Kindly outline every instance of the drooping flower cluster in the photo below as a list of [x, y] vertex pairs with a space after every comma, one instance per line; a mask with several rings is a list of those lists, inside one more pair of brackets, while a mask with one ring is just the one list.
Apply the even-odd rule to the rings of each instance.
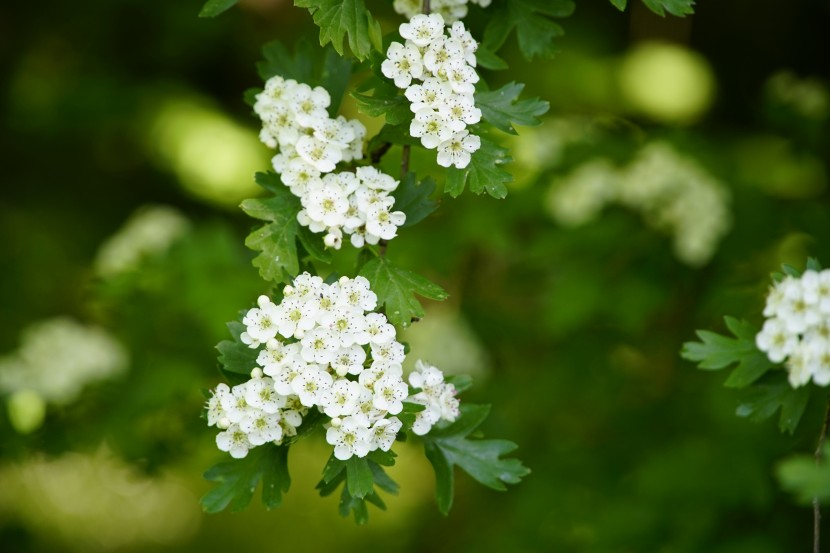
[[425, 409], [417, 413], [415, 422], [412, 427], [413, 432], [419, 435], [423, 435], [429, 432], [434, 425], [441, 420], [454, 421], [460, 413], [459, 408], [459, 401], [457, 397], [455, 388], [452, 384], [444, 382], [444, 375], [439, 369], [418, 359], [415, 370], [409, 376], [409, 382], [412, 387], [422, 390], [414, 395], [408, 400], [414, 403], [424, 405]]
[[67, 317], [58, 317], [34, 323], [23, 331], [20, 349], [13, 354], [0, 359], [0, 394], [13, 394], [24, 391], [34, 392], [47, 402], [61, 405], [70, 403], [78, 397], [84, 388], [92, 384], [118, 376], [126, 370], [128, 365], [128, 355], [121, 343], [105, 330], [95, 326], [87, 326]]
[[[285, 438], [293, 436], [309, 409], [315, 408], [328, 417], [326, 439], [338, 459], [345, 460], [353, 456], [364, 457], [374, 449], [389, 450], [403, 424], [398, 417], [409, 394], [409, 388], [403, 379], [404, 346], [396, 340], [396, 331], [383, 314], [371, 312], [377, 307], [377, 298], [364, 277], [343, 277], [335, 283], [326, 285], [320, 277], [304, 273], [283, 289], [283, 301], [276, 305], [266, 296], [260, 296], [257, 308], [250, 309], [242, 320], [247, 329], [239, 336], [242, 342], [259, 351], [251, 380], [231, 388], [221, 383], [214, 391], [207, 408], [208, 423], [223, 430], [217, 437], [217, 446], [237, 458], [244, 457], [250, 448], [269, 442], [281, 443]], [[455, 420], [458, 403], [439, 370], [432, 367], [424, 373], [422, 392], [409, 400], [428, 406], [419, 428], [429, 427], [440, 419]]]
[[788, 276], [772, 286], [763, 312], [767, 319], [756, 337], [756, 345], [775, 363], [784, 362], [789, 374], [789, 382], [794, 388], [812, 381], [823, 386], [830, 384], [830, 270], [817, 271], [808, 270], [799, 278]]
[[438, 150], [437, 161], [443, 167], [465, 168], [470, 162], [471, 155], [481, 147], [481, 139], [467, 130], [467, 126], [478, 123], [481, 118], [481, 110], [475, 106], [474, 93], [479, 77], [475, 70], [477, 43], [460, 21], [449, 27], [449, 36], [445, 35], [444, 19], [439, 13], [412, 16], [411, 22], [400, 25], [400, 34], [406, 43], [393, 42], [389, 47], [381, 69], [384, 75], [393, 80], [397, 87], [405, 90], [414, 118], [410, 126], [410, 135], [419, 138], [425, 148]]
[[313, 88], [306, 84], [276, 76], [267, 80], [264, 91], [257, 95], [254, 109], [264, 123], [259, 137], [268, 147], [280, 149], [272, 161], [273, 167], [294, 195], [300, 198], [303, 209], [298, 215], [298, 221], [315, 232], [325, 232], [325, 245], [337, 249], [341, 247], [343, 234], [350, 234], [352, 244], [359, 248], [366, 242], [374, 245], [381, 239], [387, 240], [396, 236], [397, 228], [405, 222], [405, 214], [391, 210], [395, 200], [389, 194], [397, 188], [398, 181], [371, 167], [358, 168], [357, 173], [333, 173], [338, 163], [362, 159], [366, 130], [360, 121], [329, 117], [327, 109], [331, 101], [329, 93], [322, 87]]
[[[431, 0], [430, 5], [430, 10], [441, 15], [447, 23], [452, 23], [464, 18], [468, 12], [468, 2], [486, 8], [491, 4], [491, 0]], [[415, 16], [422, 13], [423, 4], [423, 0], [395, 0], [393, 6], [396, 12], [410, 19]]]
[[694, 160], [681, 155], [667, 143], [656, 142], [646, 146], [627, 167], [617, 168], [607, 160], [597, 159], [582, 165], [563, 178], [552, 187], [548, 199], [548, 207], [554, 218], [563, 225], [577, 226], [595, 219], [603, 208], [612, 203], [618, 203], [642, 213], [648, 223], [660, 230], [673, 233], [675, 254], [683, 262], [693, 266], [705, 264], [715, 253], [718, 243], [731, 226], [731, 216], [728, 208], [729, 196], [727, 189]]

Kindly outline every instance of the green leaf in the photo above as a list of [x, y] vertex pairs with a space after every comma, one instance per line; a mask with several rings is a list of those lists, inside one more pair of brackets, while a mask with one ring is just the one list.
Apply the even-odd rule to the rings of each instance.
[[256, 360], [258, 355], [258, 351], [249, 347], [241, 341], [239, 337], [245, 330], [245, 326], [241, 323], [237, 321], [227, 323], [228, 328], [233, 336], [233, 340], [225, 340], [219, 343], [216, 347], [220, 354], [218, 359], [224, 370], [233, 373], [250, 375], [252, 369], [257, 366]]
[[348, 38], [349, 47], [354, 55], [361, 60], [365, 59], [373, 49], [380, 50], [381, 46], [381, 30], [378, 22], [374, 20], [370, 12], [366, 9], [364, 0], [295, 0], [294, 5], [309, 9], [315, 23], [320, 29], [320, 43], [323, 47], [330, 42], [339, 55], [344, 55], [344, 39]]
[[341, 498], [339, 506], [339, 512], [343, 517], [347, 517], [353, 513], [355, 520], [358, 525], [362, 525], [368, 523], [368, 511], [365, 500], [361, 498], [356, 498], [349, 493], [348, 486], [344, 486], [341, 494]]
[[402, 227], [406, 228], [416, 224], [424, 219], [438, 208], [438, 202], [430, 198], [436, 187], [435, 183], [429, 176], [418, 184], [415, 173], [410, 172], [392, 194], [395, 199], [394, 209], [404, 212], [407, 219]]
[[415, 297], [415, 294], [441, 302], [449, 296], [442, 288], [425, 278], [410, 271], [396, 267], [384, 257], [377, 257], [363, 266], [359, 274], [370, 281], [372, 289], [377, 296], [379, 305], [385, 305], [386, 316], [392, 324], [408, 326], [412, 320], [423, 316], [424, 312], [422, 306]]
[[611, 2], [618, 10], [623, 11], [625, 10], [627, 4], [627, 0], [610, 0]]
[[653, 12], [664, 18], [666, 12], [678, 17], [682, 17], [694, 13], [694, 8], [695, 0], [642, 0], [645, 5]]
[[243, 510], [250, 502], [258, 485], [263, 483], [262, 498], [263, 504], [269, 509], [279, 506], [282, 500], [282, 494], [288, 491], [290, 484], [287, 462], [288, 447], [268, 444], [252, 449], [245, 458], [219, 463], [206, 471], [203, 478], [218, 484], [202, 498], [201, 503], [203, 510], [208, 513], [217, 513], [228, 507], [234, 512]]
[[486, 69], [493, 70], [504, 70], [508, 68], [508, 65], [506, 61], [487, 48], [484, 44], [480, 44], [476, 52], [476, 60], [478, 65]]
[[524, 57], [529, 60], [535, 57], [551, 57], [556, 51], [553, 41], [564, 34], [563, 29], [548, 17], [567, 17], [574, 11], [574, 3], [570, 0], [503, 0], [492, 8], [489, 22], [484, 32], [483, 43], [485, 48], [496, 53], [511, 33], [515, 29], [520, 49]]
[[535, 126], [542, 123], [538, 118], [549, 110], [549, 103], [535, 98], [518, 101], [518, 98], [524, 88], [524, 84], [512, 82], [497, 90], [478, 92], [475, 96], [476, 106], [481, 109], [483, 118], [489, 123], [502, 131], [512, 134], [517, 134], [514, 125]]
[[[370, 461], [369, 465], [372, 471], [374, 482], [379, 488], [393, 495], [397, 495], [399, 491], [399, 486], [385, 471], [379, 464]], [[367, 499], [373, 495], [375, 494], [368, 494]]]
[[511, 161], [508, 150], [482, 137], [481, 142], [481, 148], [472, 155], [470, 163], [465, 169], [459, 169], [452, 167], [447, 170], [447, 176], [445, 184], [445, 192], [454, 197], [459, 196], [468, 184], [471, 191], [476, 194], [481, 194], [486, 191], [490, 195], [498, 199], [506, 198], [507, 192], [506, 184], [512, 180], [512, 176], [506, 171], [501, 166]]
[[373, 492], [374, 481], [371, 469], [366, 458], [361, 458], [354, 456], [346, 460], [346, 480], [349, 494], [353, 497], [362, 499], [367, 495]]
[[822, 271], [822, 266], [818, 259], [810, 257], [806, 263], [806, 270], [810, 270], [818, 272]]
[[199, 13], [199, 17], [206, 18], [212, 18], [226, 11], [238, 3], [239, 0], [208, 0], [204, 5]]
[[241, 205], [242, 210], [251, 217], [269, 222], [256, 229], [246, 238], [245, 245], [251, 249], [260, 252], [253, 260], [253, 265], [258, 268], [261, 277], [267, 281], [280, 282], [289, 282], [299, 271], [299, 262], [296, 242], [299, 231], [299, 226], [296, 216], [300, 209], [299, 200], [285, 187], [280, 184], [277, 176], [272, 173], [257, 173], [256, 178], [258, 183], [275, 194], [269, 198], [244, 200]]
[[490, 488], [501, 491], [506, 490], [506, 484], [518, 484], [530, 471], [517, 458], [502, 458], [517, 448], [516, 444], [505, 440], [468, 439], [470, 435], [479, 427], [489, 413], [489, 406], [469, 404], [464, 404], [458, 419], [448, 427], [434, 430], [424, 436], [425, 452], [436, 473], [436, 495], [440, 511], [446, 515], [452, 503], [453, 485], [452, 467], [458, 466], [479, 482]]
[[461, 393], [469, 389], [472, 385], [472, 379], [469, 375], [465, 375], [449, 375], [445, 377], [445, 382], [453, 385], [457, 393]]
[[373, 117], [385, 117], [386, 121], [389, 125], [399, 125], [412, 119], [409, 102], [404, 96], [396, 94], [388, 94], [383, 88], [377, 87], [373, 96], [352, 91], [351, 96], [355, 98], [358, 102], [357, 107], [360, 112]]
[[[312, 47], [311, 43], [301, 38], [296, 44], [293, 56], [280, 41], [272, 41], [263, 46], [262, 51], [265, 60], [257, 63], [257, 71], [261, 78], [266, 81], [275, 75], [305, 83], [311, 86], [321, 86], [329, 92], [331, 100], [328, 110], [330, 116], [336, 116], [351, 77], [352, 69], [352, 62], [340, 56], [330, 46], [323, 49]], [[251, 95], [246, 92], [246, 97]]]
[[753, 421], [759, 421], [764, 420], [772, 416], [780, 409], [779, 428], [781, 432], [793, 433], [801, 419], [809, 399], [810, 391], [809, 387], [792, 388], [783, 372], [767, 375], [767, 376], [753, 385], [744, 389], [742, 401], [735, 412], [738, 416], [748, 418]]
[[809, 503], [815, 498], [824, 501], [830, 498], [830, 463], [826, 460], [830, 454], [830, 445], [825, 445], [823, 449], [823, 458], [817, 465], [814, 456], [802, 455], [794, 456], [780, 463], [776, 471], [779, 480], [784, 489], [796, 495], [798, 500], [803, 503]]

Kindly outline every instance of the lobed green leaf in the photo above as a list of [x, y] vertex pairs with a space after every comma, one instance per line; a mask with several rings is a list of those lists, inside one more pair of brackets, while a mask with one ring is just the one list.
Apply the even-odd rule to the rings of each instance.
[[452, 197], [456, 197], [460, 195], [468, 184], [471, 191], [477, 195], [486, 192], [494, 198], [503, 199], [507, 194], [506, 183], [512, 181], [512, 176], [501, 166], [510, 162], [509, 151], [482, 137], [481, 142], [481, 148], [472, 155], [470, 163], [465, 169], [459, 169], [452, 167], [448, 169], [444, 190]]
[[294, 4], [298, 7], [307, 8], [311, 14], [314, 22], [320, 29], [320, 45], [324, 46], [330, 42], [339, 55], [344, 56], [344, 42], [347, 38], [349, 48], [357, 59], [364, 60], [374, 49], [381, 50], [381, 32], [380, 25], [366, 8], [364, 0], [295, 0]]
[[271, 509], [280, 505], [283, 493], [287, 492], [290, 486], [290, 477], [287, 464], [288, 447], [268, 444], [252, 449], [245, 458], [216, 464], [204, 473], [204, 479], [218, 484], [203, 497], [201, 503], [203, 510], [208, 513], [217, 513], [229, 507], [232, 512], [242, 511], [250, 502], [258, 486], [262, 481], [262, 501], [266, 508]]
[[563, 28], [549, 18], [554, 17], [567, 17], [573, 12], [575, 5], [571, 0], [502, 0], [493, 6], [489, 22], [484, 32], [483, 44], [486, 49], [492, 52], [497, 52], [507, 39], [511, 32], [515, 30], [520, 50], [525, 58], [530, 60], [536, 57], [551, 57], [556, 51], [554, 40], [564, 34]]
[[415, 294], [441, 302], [449, 296], [442, 288], [425, 278], [410, 271], [396, 267], [387, 259], [383, 257], [376, 257], [365, 264], [358, 273], [370, 281], [372, 289], [378, 297], [378, 304], [385, 307], [386, 316], [392, 324], [407, 326], [415, 319], [422, 317], [424, 313], [423, 308], [416, 298]]
[[429, 198], [436, 189], [435, 182], [429, 177], [418, 183], [415, 173], [410, 172], [400, 183], [396, 190], [391, 193], [395, 199], [394, 209], [406, 213], [406, 220], [402, 228], [413, 226], [424, 219], [438, 208], [438, 202]]
[[511, 82], [496, 90], [477, 92], [475, 96], [476, 106], [481, 109], [484, 120], [500, 130], [512, 134], [517, 134], [514, 125], [535, 126], [542, 123], [538, 118], [549, 110], [549, 103], [536, 98], [521, 100], [517, 100], [525, 85], [515, 82]]
[[758, 382], [742, 391], [742, 401], [736, 410], [738, 416], [748, 418], [753, 421], [762, 421], [772, 416], [780, 410], [779, 427], [781, 432], [787, 432], [791, 434], [795, 431], [806, 408], [810, 393], [810, 388], [806, 386], [794, 388], [790, 385], [784, 373], [780, 372], [766, 376], [762, 381]]

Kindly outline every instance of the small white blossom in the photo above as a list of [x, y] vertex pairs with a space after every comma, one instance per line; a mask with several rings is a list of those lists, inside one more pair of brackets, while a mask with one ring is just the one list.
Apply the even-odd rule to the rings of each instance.
[[371, 437], [370, 430], [364, 425], [360, 424], [361, 421], [354, 417], [347, 417], [342, 420], [340, 425], [336, 427], [332, 426], [327, 430], [326, 437], [327, 442], [334, 446], [334, 454], [337, 459], [342, 460], [347, 460], [353, 456], [361, 457], [365, 457], [371, 449]]
[[421, 47], [427, 46], [434, 40], [443, 35], [444, 27], [444, 19], [438, 14], [422, 15], [414, 16], [409, 23], [400, 24], [399, 30], [401, 37], [412, 41], [416, 46]]
[[400, 88], [406, 88], [411, 82], [413, 78], [419, 79], [423, 74], [423, 61], [421, 53], [415, 45], [411, 43], [404, 45], [396, 42], [392, 42], [389, 47], [386, 54], [387, 58], [382, 62], [381, 69], [382, 73], [387, 77], [394, 80], [396, 86]]

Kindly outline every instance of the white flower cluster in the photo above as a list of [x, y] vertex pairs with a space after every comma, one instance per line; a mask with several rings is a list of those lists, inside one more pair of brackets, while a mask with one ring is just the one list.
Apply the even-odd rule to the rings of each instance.
[[[490, 5], [492, 0], [431, 0], [430, 5], [430, 10], [441, 15], [449, 24], [464, 18], [468, 12], [468, 3], [476, 4], [484, 8]], [[396, 12], [404, 16], [408, 19], [422, 13], [423, 5], [423, 0], [394, 0], [393, 6]]]
[[731, 216], [728, 208], [729, 194], [725, 187], [695, 161], [680, 155], [671, 145], [657, 142], [646, 146], [632, 163], [620, 169], [603, 159], [593, 160], [579, 167], [554, 185], [548, 197], [548, 208], [554, 218], [563, 225], [578, 226], [595, 219], [606, 205], [617, 203], [642, 213], [647, 222], [658, 229], [673, 234], [675, 255], [684, 263], [694, 266], [704, 265], [713, 256], [721, 239], [731, 227]]
[[384, 75], [393, 80], [397, 87], [405, 90], [414, 118], [410, 126], [410, 135], [419, 139], [424, 147], [438, 150], [437, 163], [444, 167], [464, 168], [470, 163], [471, 155], [480, 148], [481, 139], [467, 130], [467, 125], [478, 123], [482, 115], [474, 100], [475, 84], [480, 80], [475, 70], [477, 43], [460, 21], [449, 27], [449, 36], [445, 35], [444, 19], [440, 14], [434, 13], [429, 15], [416, 15], [407, 23], [400, 25], [400, 36], [406, 40], [405, 44], [394, 42], [390, 45], [381, 68]]
[[444, 375], [439, 369], [418, 359], [415, 366], [415, 370], [408, 376], [410, 385], [421, 390], [409, 398], [410, 402], [424, 405], [425, 409], [417, 413], [415, 422], [412, 427], [413, 432], [419, 435], [423, 435], [429, 432], [434, 425], [441, 420], [453, 421], [460, 415], [459, 404], [454, 385], [444, 382]]
[[114, 377], [123, 372], [127, 367], [128, 356], [123, 346], [102, 328], [84, 325], [70, 318], [59, 317], [38, 322], [24, 330], [20, 349], [14, 354], [0, 360], [0, 392], [12, 394], [26, 390], [35, 392], [45, 401], [57, 404], [67, 404], [76, 399], [83, 389], [93, 383]]
[[301, 201], [303, 209], [298, 215], [298, 222], [316, 232], [326, 232], [324, 240], [327, 247], [340, 249], [344, 233], [351, 235], [351, 242], [356, 247], [394, 238], [398, 229], [405, 221], [405, 213], [391, 210], [395, 200], [389, 194], [397, 188], [399, 181], [371, 167], [358, 168], [356, 173], [333, 173], [338, 163], [362, 159], [366, 130], [360, 121], [329, 117], [327, 110], [331, 101], [329, 93], [322, 87], [313, 88], [306, 84], [276, 76], [268, 80], [263, 91], [257, 95], [254, 109], [264, 124], [259, 138], [270, 148], [279, 148], [279, 152], [272, 160], [273, 167], [283, 182]]
[[188, 230], [189, 222], [185, 216], [174, 208], [162, 205], [148, 205], [140, 208], [132, 215], [119, 231], [102, 244], [98, 251], [95, 261], [96, 272], [103, 277], [110, 277], [136, 269], [144, 258], [163, 253]]
[[789, 276], [772, 286], [763, 314], [767, 317], [762, 329], [756, 337], [756, 345], [775, 363], [786, 362], [790, 383], [794, 388], [808, 383], [812, 379], [816, 384], [824, 386], [830, 384], [830, 270], [816, 271], [808, 270], [799, 278]]
[[[409, 395], [409, 388], [403, 379], [404, 346], [396, 340], [396, 331], [383, 314], [371, 312], [376, 308], [377, 298], [364, 277], [342, 277], [337, 283], [325, 284], [321, 278], [304, 273], [283, 289], [284, 299], [276, 305], [266, 296], [260, 296], [257, 308], [250, 309], [243, 319], [246, 329], [239, 338], [259, 352], [251, 380], [232, 389], [220, 383], [208, 403], [208, 423], [223, 430], [217, 437], [217, 446], [237, 458], [244, 457], [250, 448], [268, 442], [279, 442], [295, 434], [309, 408], [316, 408], [328, 418], [326, 438], [338, 459], [345, 460], [354, 456], [363, 457], [373, 450], [389, 451], [403, 424], [397, 417]], [[422, 376], [423, 391], [411, 400], [429, 406], [419, 427], [427, 429], [439, 419], [453, 420], [458, 411], [453, 388], [443, 382], [443, 375], [433, 367]]]

